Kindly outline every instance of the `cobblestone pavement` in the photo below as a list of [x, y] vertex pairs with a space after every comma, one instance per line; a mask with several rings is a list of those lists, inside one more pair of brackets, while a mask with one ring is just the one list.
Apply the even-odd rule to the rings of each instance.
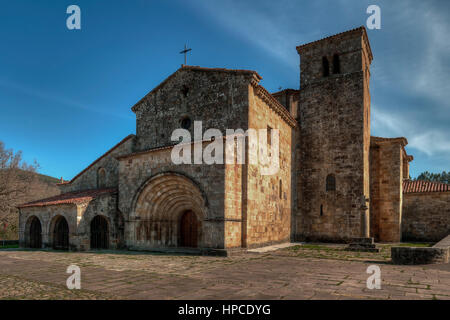
[[[226, 258], [194, 256], [153, 254], [132, 252], [113, 253], [109, 252], [81, 253], [46, 251], [0, 250], [0, 299], [443, 299], [450, 299], [450, 264], [419, 266], [397, 266], [389, 264], [389, 257], [384, 254], [362, 254], [344, 252], [340, 246], [306, 246], [302, 248], [288, 248], [266, 253], [239, 253]], [[367, 267], [375, 263], [381, 268], [382, 282], [382, 290], [369, 290], [366, 286], [366, 279], [371, 275], [366, 273]], [[65, 285], [68, 277], [66, 270], [71, 263], [81, 267], [81, 282], [82, 290], [68, 290]]]

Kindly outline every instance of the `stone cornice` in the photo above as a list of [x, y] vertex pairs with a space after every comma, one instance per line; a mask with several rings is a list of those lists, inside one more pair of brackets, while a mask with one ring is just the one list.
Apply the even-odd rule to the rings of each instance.
[[251, 84], [254, 88], [254, 93], [258, 96], [273, 110], [279, 115], [281, 116], [284, 121], [292, 127], [297, 127], [297, 122], [291, 115], [287, 109], [263, 87], [253, 78]]

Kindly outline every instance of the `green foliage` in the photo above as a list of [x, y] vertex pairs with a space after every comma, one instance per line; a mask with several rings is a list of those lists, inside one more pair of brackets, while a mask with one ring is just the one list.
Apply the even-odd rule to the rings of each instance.
[[419, 176], [413, 180], [417, 181], [418, 180], [436, 182], [440, 182], [448, 184], [450, 184], [450, 172], [443, 171], [442, 173], [431, 173], [427, 171], [426, 171], [422, 173]]

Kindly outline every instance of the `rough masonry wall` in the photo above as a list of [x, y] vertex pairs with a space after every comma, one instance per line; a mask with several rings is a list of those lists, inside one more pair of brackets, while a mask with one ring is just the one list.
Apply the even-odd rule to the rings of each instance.
[[[225, 248], [233, 248], [242, 246], [242, 211], [244, 206], [242, 202], [243, 192], [243, 171], [245, 174], [245, 165], [237, 163], [237, 151], [238, 141], [235, 139], [235, 158], [236, 160], [234, 164], [225, 164], [224, 208], [225, 226], [224, 224], [225, 236]], [[227, 153], [225, 148], [225, 157]], [[232, 139], [229, 136], [228, 139]]]
[[[296, 205], [294, 238], [301, 240], [339, 241], [348, 242], [352, 238], [365, 236], [369, 220], [368, 209], [369, 204], [364, 200], [369, 198], [369, 161], [368, 157], [370, 130], [369, 68], [372, 58], [369, 45], [363, 28], [351, 31], [298, 47], [297, 50], [301, 57], [300, 89], [297, 121], [299, 125], [296, 147]], [[336, 183], [336, 191], [326, 190], [326, 181], [328, 175], [334, 175]], [[329, 63], [329, 76], [324, 75], [324, 57]], [[339, 72], [334, 73], [335, 55], [339, 58]]]
[[135, 139], [133, 134], [122, 143], [101, 159], [94, 163], [83, 172], [72, 182], [58, 185], [62, 193], [86, 190], [94, 189], [98, 189], [97, 181], [98, 175], [98, 171], [100, 168], [104, 168], [106, 172], [105, 179], [106, 177], [104, 188], [112, 188], [118, 186], [119, 176], [118, 178], [119, 171], [118, 169], [119, 163], [116, 157], [133, 152]]
[[225, 136], [225, 129], [234, 129], [238, 128], [247, 129], [248, 92], [247, 87], [252, 78], [252, 74], [237, 74], [228, 72], [181, 69], [174, 74], [164, 83], [134, 108], [137, 122], [138, 150], [143, 150], [175, 143], [171, 139], [172, 132], [176, 129], [181, 128], [181, 123], [184, 118], [188, 118], [192, 121], [189, 130], [194, 140], [194, 121], [202, 121], [203, 132], [209, 128], [220, 129]]
[[109, 243], [109, 249], [118, 249], [123, 248], [124, 236], [124, 223], [123, 218], [117, 211], [117, 194], [105, 194], [85, 204], [78, 205], [77, 216], [77, 221], [78, 221], [76, 238], [71, 241], [76, 245], [78, 249], [82, 251], [91, 249], [91, 223], [95, 216], [99, 215], [104, 217], [108, 221]]
[[289, 241], [291, 232], [291, 134], [293, 129], [271, 108], [254, 92], [254, 88], [250, 87], [249, 127], [253, 129], [267, 129], [267, 125], [274, 129], [279, 129], [279, 161], [280, 167], [277, 173], [270, 175], [262, 175], [260, 166], [249, 164], [246, 167], [246, 176], [244, 181], [246, 194], [246, 206], [244, 214], [245, 231], [244, 245], [248, 247], [280, 242]]
[[61, 216], [65, 218], [69, 227], [69, 245], [72, 250], [77, 250], [78, 241], [77, 240], [77, 206], [73, 204], [61, 204], [61, 205], [21, 208], [19, 216], [19, 243], [21, 247], [27, 247], [29, 236], [30, 218], [34, 216], [38, 218], [41, 224], [42, 236], [42, 242], [43, 248], [51, 248], [53, 244], [53, 225], [56, 217]]
[[[361, 236], [362, 220], [363, 213], [361, 200], [364, 193], [365, 176], [364, 145], [364, 104], [363, 71], [336, 76], [307, 86], [300, 91], [299, 114], [299, 138], [297, 154], [297, 188], [298, 196], [296, 222], [296, 239], [332, 241], [348, 241], [352, 238]], [[336, 191], [326, 191], [326, 180], [328, 175], [334, 175], [336, 183]]]
[[370, 150], [371, 184], [370, 206], [371, 222], [371, 237], [374, 237], [376, 241], [385, 242], [401, 242], [402, 198], [403, 165], [403, 151], [401, 145], [397, 142], [382, 142], [373, 144]]
[[403, 195], [403, 208], [402, 233], [404, 241], [426, 241], [435, 242], [439, 241], [450, 234], [450, 192], [434, 192], [432, 193], [407, 193]]

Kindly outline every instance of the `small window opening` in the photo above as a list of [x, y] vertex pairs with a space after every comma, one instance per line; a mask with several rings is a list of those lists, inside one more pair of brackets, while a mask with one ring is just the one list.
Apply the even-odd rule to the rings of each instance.
[[320, 216], [323, 216], [323, 204], [321, 204], [320, 209]]
[[267, 143], [270, 147], [272, 143], [272, 128], [269, 126], [267, 126]]
[[327, 58], [328, 57], [323, 57], [322, 60], [323, 76], [324, 77], [328, 77], [329, 75], [329, 62]]
[[282, 181], [280, 178], [279, 183], [279, 198], [282, 199], [283, 194], [282, 185]]
[[339, 55], [335, 54], [334, 53], [333, 60], [333, 72], [334, 74], [338, 74], [341, 73], [340, 63], [340, 59]]
[[335, 191], [336, 189], [336, 180], [334, 175], [332, 174], [331, 174], [327, 176], [326, 181], [326, 191]]
[[189, 90], [189, 88], [185, 85], [183, 85], [183, 87], [181, 91], [183, 93], [184, 97], [187, 97]]
[[187, 118], [183, 118], [181, 122], [181, 126], [182, 128], [187, 130], [189, 129], [191, 125], [191, 121], [190, 118], [186, 117]]

